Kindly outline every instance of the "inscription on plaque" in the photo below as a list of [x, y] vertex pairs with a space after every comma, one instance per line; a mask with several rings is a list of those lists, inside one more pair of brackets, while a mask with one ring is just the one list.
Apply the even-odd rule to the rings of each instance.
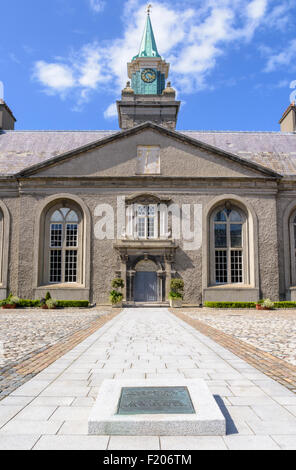
[[119, 415], [150, 414], [195, 414], [195, 410], [192, 403], [187, 387], [123, 387], [121, 393], [117, 413]]

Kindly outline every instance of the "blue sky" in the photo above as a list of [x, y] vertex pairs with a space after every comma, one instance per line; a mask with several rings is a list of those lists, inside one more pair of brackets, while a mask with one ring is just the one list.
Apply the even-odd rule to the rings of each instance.
[[[152, 2], [153, 6], [151, 16], [159, 52], [171, 65], [170, 79], [183, 103], [178, 120], [178, 129], [253, 130], [279, 130], [278, 120], [290, 101], [290, 95], [296, 92], [296, 0], [168, 0]], [[4, 85], [4, 98], [18, 119], [16, 129], [119, 129], [114, 106], [127, 79], [126, 64], [138, 51], [144, 26], [146, 2], [135, 0], [15, 0], [1, 4], [0, 80]]]

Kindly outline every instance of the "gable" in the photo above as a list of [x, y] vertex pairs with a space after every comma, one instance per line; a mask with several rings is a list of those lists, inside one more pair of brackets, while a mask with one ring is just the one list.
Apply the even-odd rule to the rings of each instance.
[[88, 148], [83, 148], [64, 156], [54, 158], [43, 165], [24, 171], [22, 176], [31, 175], [42, 177], [130, 177], [139, 174], [143, 165], [139, 164], [139, 150], [146, 147], [159, 148], [158, 153], [155, 157], [151, 168], [157, 169], [149, 172], [166, 177], [198, 177], [202, 178], [215, 177], [259, 177], [278, 176], [269, 170], [230, 154], [224, 151], [193, 140], [174, 132], [168, 131], [153, 125], [146, 125], [124, 133], [120, 133], [113, 137], [102, 141]]

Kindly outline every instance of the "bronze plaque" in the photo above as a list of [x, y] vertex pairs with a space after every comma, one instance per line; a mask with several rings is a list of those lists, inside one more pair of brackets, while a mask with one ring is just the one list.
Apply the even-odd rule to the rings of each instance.
[[195, 414], [195, 410], [192, 403], [187, 387], [123, 387], [120, 398], [117, 413], [119, 415], [152, 414]]

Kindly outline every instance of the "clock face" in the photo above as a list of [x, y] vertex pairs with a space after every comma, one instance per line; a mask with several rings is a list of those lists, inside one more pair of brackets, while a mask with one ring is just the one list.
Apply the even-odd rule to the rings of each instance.
[[156, 77], [156, 74], [154, 70], [152, 69], [146, 69], [142, 71], [141, 76], [142, 80], [147, 83], [151, 83], [155, 81]]

